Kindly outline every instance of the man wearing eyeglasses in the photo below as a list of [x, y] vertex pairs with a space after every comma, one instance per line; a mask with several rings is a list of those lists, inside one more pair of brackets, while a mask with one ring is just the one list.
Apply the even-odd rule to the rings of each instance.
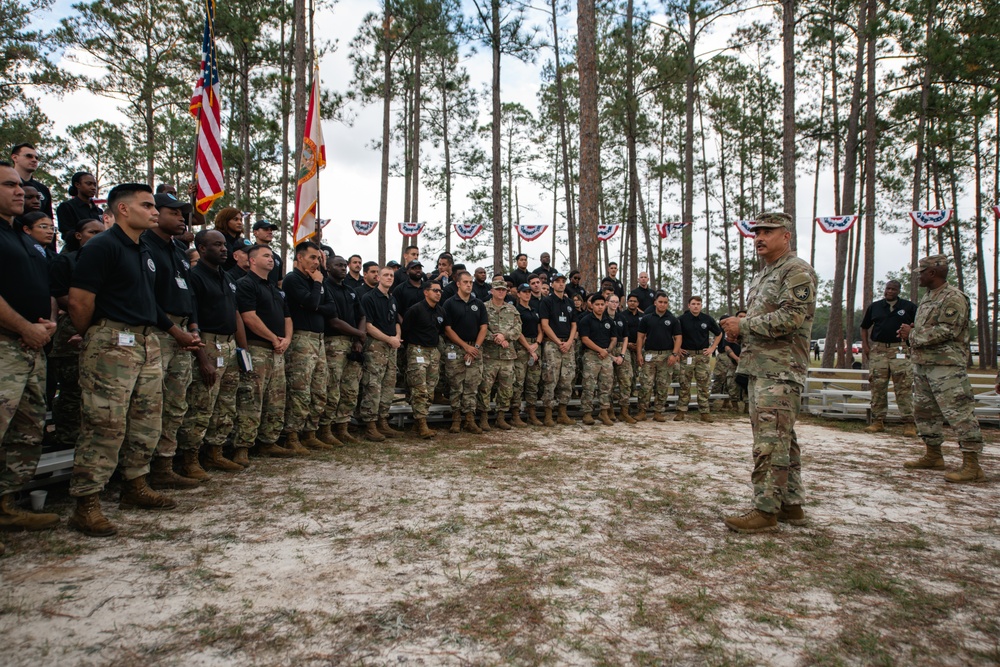
[[40, 209], [53, 219], [53, 214], [51, 194], [49, 188], [37, 180], [33, 176], [39, 165], [38, 152], [31, 143], [21, 143], [13, 147], [11, 151], [11, 159], [15, 169], [20, 177], [22, 186], [29, 186], [35, 189], [40, 196]]

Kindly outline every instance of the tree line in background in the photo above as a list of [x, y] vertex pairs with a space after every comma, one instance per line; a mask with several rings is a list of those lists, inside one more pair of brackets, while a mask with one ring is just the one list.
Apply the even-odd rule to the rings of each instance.
[[[912, 256], [939, 251], [957, 258], [951, 279], [973, 298], [982, 365], [995, 365], [998, 315], [996, 252], [989, 285], [986, 263], [998, 237], [989, 207], [1000, 202], [1000, 1], [782, 0], [761, 5], [740, 0], [671, 0], [651, 6], [628, 0], [578, 0], [575, 27], [570, 21], [572, 7], [561, 0], [529, 4], [514, 0], [381, 0], [346, 46], [354, 77], [347, 91], [324, 91], [323, 116], [348, 122], [361, 108], [382, 110], [382, 132], [370, 145], [380, 153], [379, 261], [398, 255], [386, 245], [386, 223], [393, 218], [416, 221], [426, 216], [425, 194], [443, 207], [443, 223], [418, 237], [427, 250], [450, 250], [473, 262], [491, 257], [496, 272], [512, 266], [522, 241], [513, 231], [526, 212], [551, 224], [553, 264], [579, 268], [593, 287], [605, 262], [618, 261], [630, 285], [643, 269], [677, 301], [698, 292], [716, 312], [742, 308], [757, 261], [731, 223], [770, 208], [794, 213], [801, 235], [816, 216], [859, 214], [859, 223], [836, 239], [836, 272], [824, 289], [827, 340], [851, 340], [859, 312], [877, 296], [874, 264], [880, 236], [883, 243], [910, 243]], [[53, 0], [0, 0], [3, 11], [0, 138], [5, 145], [31, 139], [43, 146], [50, 174], [64, 186], [73, 170], [89, 169], [103, 185], [125, 180], [189, 182], [194, 126], [186, 108], [200, 59], [202, 7], [177, 0], [103, 0], [79, 3], [53, 30], [37, 31], [29, 17], [50, 8]], [[302, 135], [309, 63], [335, 46], [312, 38], [313, 15], [336, 7], [299, 0], [266, 3], [228, 0], [217, 5], [216, 29], [224, 99], [226, 197], [221, 202], [289, 225], [289, 186]], [[86, 120], [55, 137], [43, 109], [26, 91], [61, 93], [79, 86], [119, 101], [127, 121]], [[500, 71], [515, 60], [542, 63], [535, 110], [502, 98]], [[908, 221], [906, 211], [955, 208], [949, 225], [926, 234]], [[490, 81], [472, 81], [464, 63], [473, 49], [490, 55]], [[812, 174], [812, 211], [795, 211], [796, 175]], [[79, 76], [53, 63], [60, 48], [89, 67]], [[453, 235], [453, 222], [484, 224], [484, 233], [468, 242]], [[597, 224], [623, 224], [619, 244], [598, 243]], [[823, 365], [849, 365], [849, 352], [827, 344]], [[403, 211], [388, 211], [390, 183], [403, 188]], [[917, 297], [916, 277], [907, 266], [894, 275]], [[709, 252], [697, 260], [692, 253], [694, 234], [702, 234]], [[655, 223], [688, 223], [663, 240]], [[818, 210], [819, 191], [833, 192], [834, 210]], [[815, 240], [798, 254], [815, 262]]]

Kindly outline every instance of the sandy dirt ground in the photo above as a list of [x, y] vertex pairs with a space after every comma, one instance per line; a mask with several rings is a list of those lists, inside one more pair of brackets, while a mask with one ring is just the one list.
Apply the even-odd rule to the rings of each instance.
[[[105, 495], [104, 510], [122, 531], [110, 540], [86, 538], [64, 528], [70, 505], [64, 489], [53, 489], [51, 507], [63, 514], [64, 526], [50, 533], [2, 535], [8, 554], [0, 560], [0, 619], [5, 665], [488, 665], [499, 664], [639, 665], [994, 664], [1000, 662], [1000, 465], [992, 443], [982, 461], [990, 480], [973, 486], [946, 484], [940, 472], [906, 472], [900, 463], [922, 450], [917, 441], [902, 438], [899, 427], [874, 437], [860, 432], [860, 425], [804, 420], [800, 425], [810, 525], [750, 537], [727, 532], [720, 517], [749, 508], [749, 420], [732, 415], [710, 425], [697, 422], [524, 430], [356, 445], [304, 460], [256, 460], [253, 469], [237, 475], [219, 474], [201, 489], [175, 493], [180, 509], [162, 513], [117, 510], [115, 489]], [[952, 468], [961, 460], [952, 441], [945, 454]]]

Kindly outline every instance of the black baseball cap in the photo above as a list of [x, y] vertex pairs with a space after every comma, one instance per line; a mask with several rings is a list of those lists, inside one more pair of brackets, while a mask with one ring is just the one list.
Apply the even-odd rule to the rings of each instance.
[[266, 220], [258, 220], [252, 227], [253, 231], [264, 229], [269, 229], [275, 231], [279, 229], [278, 225]]
[[156, 208], [165, 208], [180, 209], [182, 213], [186, 215], [191, 213], [193, 207], [190, 203], [179, 200], [174, 195], [165, 193], [154, 195], [154, 199]]
[[418, 267], [423, 268], [423, 267], [422, 263], [418, 260], [412, 260], [406, 265], [406, 269], [408, 270], [412, 268]]
[[396, 268], [401, 266], [400, 263], [394, 260], [391, 260], [387, 262], [386, 266], [392, 268]]
[[523, 283], [518, 286], [517, 291], [520, 292], [530, 292], [530, 285], [527, 283]]

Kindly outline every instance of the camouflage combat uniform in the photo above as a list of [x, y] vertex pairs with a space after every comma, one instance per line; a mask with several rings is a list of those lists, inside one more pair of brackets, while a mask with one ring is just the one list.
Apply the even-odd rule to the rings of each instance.
[[[582, 364], [583, 368], [581, 390], [581, 410], [585, 413], [594, 409], [594, 402], [598, 404], [599, 409], [606, 410], [611, 407], [611, 391], [613, 386], [614, 372], [613, 358], [609, 349], [609, 354], [602, 359], [599, 353], [584, 345]], [[579, 324], [581, 335], [581, 341], [584, 335], [591, 336], [588, 326], [604, 328], [614, 344], [615, 349], [619, 345], [615, 339], [617, 335], [617, 328], [612, 319], [605, 314], [599, 321], [593, 314], [586, 314]], [[605, 343], [591, 338], [592, 341], [602, 347]]]
[[0, 472], [0, 496], [16, 491], [33, 477], [41, 454], [45, 414], [45, 393], [46, 359], [43, 351], [25, 348], [21, 344], [21, 339], [6, 332], [0, 332], [0, 444], [0, 452], [5, 463]]
[[360, 414], [362, 422], [370, 422], [387, 418], [394, 396], [397, 368], [397, 351], [387, 343], [368, 337], [365, 350], [365, 360], [361, 384], [361, 399]]
[[245, 397], [238, 401], [236, 410], [237, 426], [234, 444], [236, 448], [251, 448], [258, 440], [261, 444], [270, 445], [276, 443], [282, 431], [286, 402], [285, 360], [283, 354], [279, 354], [268, 344], [251, 341], [248, 348], [252, 363], [252, 370], [241, 374], [241, 389], [245, 388]]
[[800, 449], [794, 426], [799, 412], [801, 392], [805, 385], [809, 359], [809, 338], [815, 310], [817, 276], [810, 265], [790, 251], [772, 263], [765, 264], [749, 287], [747, 316], [738, 323], [743, 345], [738, 371], [750, 376], [749, 393], [750, 415], [754, 439], [752, 480], [755, 508], [763, 512], [776, 513], [785, 505], [803, 505], [804, 497], [801, 476]]
[[[483, 375], [478, 391], [477, 405], [479, 410], [488, 411], [492, 391], [496, 388], [496, 408], [499, 413], [510, 410], [514, 386], [514, 368], [517, 357], [518, 340], [521, 334], [521, 320], [516, 307], [504, 301], [498, 308], [491, 298], [485, 305], [488, 321], [487, 335], [483, 345]], [[509, 345], [506, 349], [492, 342], [495, 334], [503, 334]]]
[[966, 369], [969, 340], [969, 326], [970, 306], [968, 297], [956, 287], [946, 283], [937, 289], [928, 291], [920, 301], [909, 341], [912, 352], [914, 383], [914, 417], [919, 434], [927, 446], [940, 446], [943, 441], [943, 423], [946, 419], [954, 430], [962, 452], [979, 453], [983, 448], [983, 440], [978, 421], [974, 414], [975, 400]]

